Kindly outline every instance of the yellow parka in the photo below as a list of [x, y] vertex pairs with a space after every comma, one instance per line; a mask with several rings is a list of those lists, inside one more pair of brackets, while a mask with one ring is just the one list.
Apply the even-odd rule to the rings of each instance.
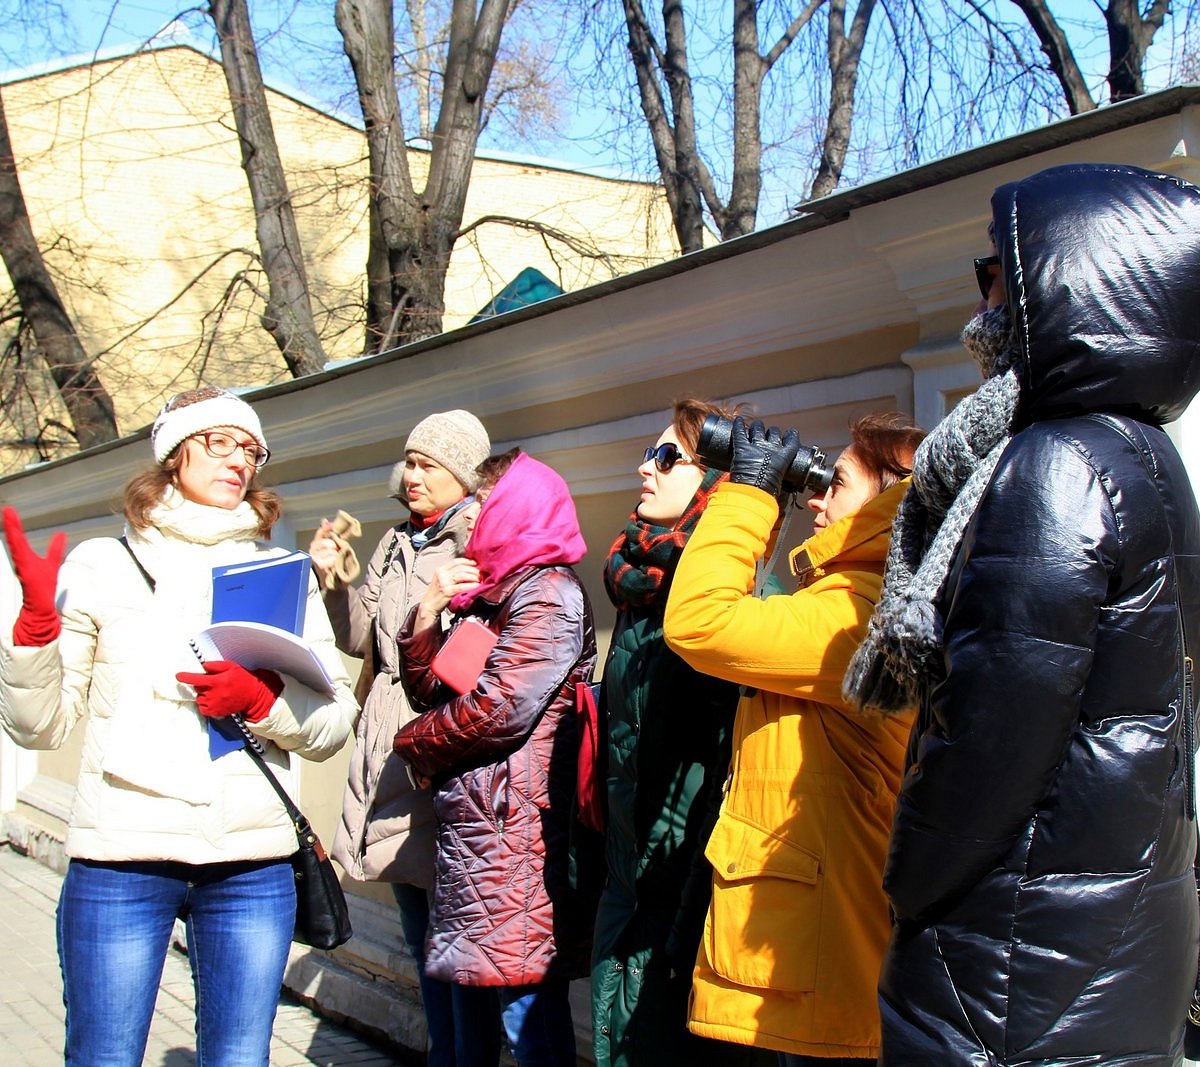
[[664, 630], [668, 645], [697, 670], [747, 686], [734, 725], [734, 755], [719, 818], [705, 852], [714, 870], [713, 893], [695, 970], [689, 1027], [704, 1036], [798, 1054], [875, 1058], [881, 1041], [875, 987], [891, 924], [881, 876], [912, 715], [882, 718], [855, 713], [841, 700], [842, 677], [879, 598], [892, 518], [909, 482], [903, 481], [813, 536], [791, 554], [792, 571], [805, 583], [796, 593], [759, 599], [752, 595], [756, 563], [764, 554], [779, 512], [774, 498], [755, 487], [726, 483], [717, 490], [680, 560], [667, 605]]

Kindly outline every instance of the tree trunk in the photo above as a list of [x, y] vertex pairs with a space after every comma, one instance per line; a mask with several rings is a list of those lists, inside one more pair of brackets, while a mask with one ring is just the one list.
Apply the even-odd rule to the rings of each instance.
[[1096, 105], [1090, 93], [1066, 36], [1043, 0], [1013, 0], [1017, 7], [1022, 11], [1041, 42], [1042, 51], [1046, 54], [1052, 70], [1058, 79], [1071, 114], [1080, 114], [1094, 109]]
[[[640, 0], [624, 0], [629, 52], [635, 69], [642, 111], [647, 123], [681, 251], [685, 253], [703, 248], [704, 227], [699, 155], [696, 144], [690, 82], [686, 54], [686, 32], [680, 0], [664, 0], [663, 9], [667, 32], [667, 45], [664, 53], [653, 38]], [[659, 66], [672, 97], [672, 112], [669, 118], [657, 74]]]
[[833, 0], [830, 10], [828, 55], [831, 74], [830, 102], [820, 161], [810, 194], [812, 199], [831, 194], [840, 184], [850, 140], [854, 110], [854, 100], [861, 57], [876, 0], [860, 0], [848, 35], [844, 31], [846, 0]]
[[354, 73], [367, 139], [370, 172], [369, 199], [370, 224], [368, 256], [366, 353], [379, 352], [390, 346], [396, 323], [394, 312], [405, 290], [405, 264], [402, 249], [416, 243], [420, 237], [411, 222], [419, 213], [419, 204], [412, 186], [405, 136], [399, 109], [393, 64], [394, 30], [392, 0], [336, 0], [335, 20]]
[[[710, 181], [698, 147], [693, 96], [688, 59], [685, 15], [682, 0], [662, 0], [666, 47], [662, 71], [671, 101], [675, 164], [680, 186], [680, 218], [677, 225], [683, 251], [693, 251], [703, 246], [703, 217], [702, 206], [705, 184]], [[725, 220], [725, 206], [713, 194], [708, 207], [723, 230]], [[688, 235], [687, 245], [682, 244], [684, 232]]]
[[[353, 68], [368, 137], [371, 177], [372, 235], [384, 244], [368, 257], [371, 271], [380, 270], [386, 261], [389, 308], [372, 308], [369, 314], [373, 351], [440, 333], [444, 314], [444, 287], [452, 250], [460, 230], [483, 114], [483, 103], [511, 0], [482, 0], [477, 14], [475, 0], [454, 0], [450, 19], [448, 52], [438, 117], [432, 133], [429, 172], [424, 192], [417, 193], [413, 186], [393, 73], [394, 29], [391, 0], [336, 0], [336, 21]], [[383, 279], [372, 275], [368, 292], [383, 292]]]
[[[766, 55], [759, 54], [758, 0], [733, 0], [731, 45], [733, 53], [732, 118], [732, 175], [728, 200], [723, 202], [700, 150], [688, 56], [684, 0], [662, 0], [665, 40], [661, 47], [654, 38], [640, 0], [623, 0], [629, 50], [636, 74], [642, 111], [646, 120], [681, 250], [686, 253], [703, 248], [705, 209], [712, 218], [722, 241], [752, 232], [756, 224], [762, 183], [761, 98], [764, 77], [826, 0], [808, 0]], [[668, 117], [661, 84], [665, 83], [671, 102], [671, 113]]]
[[38, 350], [45, 362], [74, 424], [74, 434], [81, 450], [112, 440], [119, 436], [112, 402], [85, 352], [47, 268], [33, 234], [16, 167], [1, 93], [0, 96], [0, 254], [8, 271], [24, 319], [37, 342]]
[[313, 318], [301, 245], [285, 176], [273, 130], [251, 28], [246, 0], [212, 0], [209, 9], [220, 39], [222, 60], [241, 149], [242, 162], [255, 210], [257, 235], [268, 284], [268, 300], [261, 320], [279, 348], [294, 378], [322, 371], [326, 358]]
[[760, 115], [762, 83], [767, 66], [760, 54], [756, 0], [736, 0], [734, 5], [732, 42], [734, 57], [733, 110], [733, 175], [727, 208], [721, 229], [721, 239], [726, 240], [752, 232], [755, 225], [761, 189], [761, 170], [762, 156]]
[[1110, 0], [1105, 11], [1105, 18], [1109, 37], [1110, 69], [1107, 77], [1111, 101], [1115, 102], [1143, 94], [1145, 90], [1143, 72], [1146, 53], [1170, 9], [1169, 0], [1154, 0], [1143, 17], [1137, 0]]
[[413, 72], [416, 95], [416, 107], [418, 119], [418, 136], [428, 139], [433, 135], [433, 83], [436, 67], [436, 58], [429, 37], [427, 18], [427, 0], [406, 0], [406, 9], [416, 48], [414, 58], [409, 65]]

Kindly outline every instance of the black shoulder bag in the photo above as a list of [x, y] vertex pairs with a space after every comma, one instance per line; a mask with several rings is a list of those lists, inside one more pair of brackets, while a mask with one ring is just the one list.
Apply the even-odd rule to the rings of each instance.
[[330, 950], [347, 942], [353, 934], [346, 900], [335, 871], [317, 835], [302, 812], [297, 808], [266, 763], [261, 742], [246, 727], [240, 716], [233, 716], [232, 720], [247, 741], [247, 752], [265, 776], [285, 807], [296, 831], [298, 848], [290, 857], [295, 880], [297, 898], [293, 940], [319, 949]]
[[[263, 743], [247, 728], [240, 715], [229, 719], [246, 740], [248, 754], [265, 776], [285, 807], [296, 833], [298, 848], [290, 857], [296, 888], [296, 913], [293, 940], [319, 949], [331, 950], [351, 939], [352, 930], [347, 903], [335, 871], [318, 837], [307, 819], [290, 798], [266, 763]], [[120, 540], [153, 593], [156, 587], [155, 581], [138, 559], [124, 536]]]

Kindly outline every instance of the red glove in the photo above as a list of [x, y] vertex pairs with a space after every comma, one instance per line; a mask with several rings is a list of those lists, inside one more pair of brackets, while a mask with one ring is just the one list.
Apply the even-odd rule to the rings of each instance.
[[45, 646], [57, 638], [61, 630], [61, 621], [55, 605], [58, 573], [65, 555], [67, 542], [66, 534], [60, 531], [51, 537], [45, 557], [39, 556], [28, 543], [18, 513], [10, 506], [3, 509], [3, 527], [12, 563], [23, 592], [23, 603], [13, 628], [13, 640], [16, 645], [35, 647]]
[[266, 716], [283, 689], [284, 684], [279, 674], [269, 669], [249, 670], [234, 662], [218, 660], [203, 663], [205, 673], [177, 673], [176, 677], [179, 682], [193, 686], [196, 691], [196, 702], [201, 713], [206, 717], [219, 718], [240, 714], [249, 722], [258, 722]]

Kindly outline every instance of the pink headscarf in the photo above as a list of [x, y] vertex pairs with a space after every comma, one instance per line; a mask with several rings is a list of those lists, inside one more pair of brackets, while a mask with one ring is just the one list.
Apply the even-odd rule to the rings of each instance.
[[572, 565], [584, 557], [586, 548], [571, 495], [563, 478], [548, 466], [522, 452], [496, 483], [481, 510], [467, 546], [467, 553], [479, 566], [482, 578], [479, 585], [454, 597], [450, 604], [453, 611], [462, 612], [476, 600], [497, 587], [512, 574], [534, 565]]

